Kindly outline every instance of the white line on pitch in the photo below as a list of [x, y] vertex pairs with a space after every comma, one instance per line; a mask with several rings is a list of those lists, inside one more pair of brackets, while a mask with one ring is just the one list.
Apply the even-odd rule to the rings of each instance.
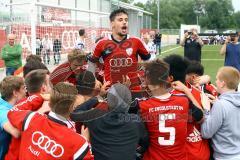
[[166, 50], [160, 53], [162, 54], [168, 52], [172, 50], [174, 50], [181, 47], [182, 46], [180, 46]]
[[208, 52], [217, 52], [215, 51], [220, 52], [220, 48], [219, 50], [202, 50], [203, 53], [203, 51]]
[[200, 60], [207, 61], [223, 61], [225, 59], [202, 59]]

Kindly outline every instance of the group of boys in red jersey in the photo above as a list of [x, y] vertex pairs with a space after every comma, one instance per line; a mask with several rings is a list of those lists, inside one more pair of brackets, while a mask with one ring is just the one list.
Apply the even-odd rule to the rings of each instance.
[[[90, 160], [95, 158], [91, 153], [88, 137], [81, 136], [76, 133], [75, 124], [70, 121], [70, 114], [74, 109], [78, 92], [74, 86], [69, 84], [58, 82], [69, 82], [77, 86], [77, 74], [86, 70], [93, 72], [95, 76], [96, 69], [95, 65], [101, 57], [103, 61], [104, 77], [102, 83], [107, 83], [111, 85], [115, 83], [121, 82], [129, 86], [132, 93], [136, 91], [134, 87], [141, 85], [138, 92], [146, 91], [152, 95], [146, 98], [138, 99], [134, 107], [144, 123], [149, 139], [148, 147], [142, 152], [140, 157], [144, 160], [208, 160], [210, 156], [210, 151], [208, 141], [203, 139], [200, 132], [201, 128], [201, 122], [203, 118], [203, 107], [201, 101], [201, 97], [203, 89], [207, 89], [212, 96], [218, 96], [210, 84], [196, 85], [189, 80], [185, 81], [187, 66], [183, 58], [174, 55], [163, 60], [159, 59], [147, 62], [143, 65], [145, 69], [139, 70], [138, 62], [139, 57], [143, 60], [150, 60], [150, 55], [145, 44], [138, 38], [127, 35], [128, 25], [128, 13], [122, 9], [118, 9], [111, 13], [110, 18], [112, 30], [112, 34], [99, 40], [94, 49], [93, 53], [88, 59], [88, 64], [84, 64], [85, 57], [81, 54], [79, 50], [74, 50], [72, 55], [68, 57], [68, 61], [58, 67], [49, 75], [44, 71], [36, 70], [27, 75], [25, 82], [27, 86], [29, 97], [18, 103], [8, 114], [9, 120], [15, 128], [21, 131], [21, 135], [20, 139], [13, 138], [6, 156], [4, 160], [43, 159], [79, 159]], [[52, 90], [50, 96], [44, 96], [45, 93], [49, 93], [50, 83], [54, 85]], [[45, 115], [44, 105], [49, 105], [48, 115]], [[90, 98], [83, 97], [78, 105]], [[111, 92], [118, 93], [113, 88]], [[49, 100], [49, 104], [44, 103]], [[101, 91], [101, 84], [99, 88]]]

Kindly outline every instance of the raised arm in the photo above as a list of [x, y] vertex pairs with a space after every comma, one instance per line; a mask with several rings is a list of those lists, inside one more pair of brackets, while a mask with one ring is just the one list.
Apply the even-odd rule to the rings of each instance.
[[188, 36], [188, 32], [187, 31], [184, 35], [183, 39], [180, 41], [180, 45], [184, 47], [186, 39], [189, 35]]
[[226, 53], [227, 44], [229, 43], [229, 37], [228, 36], [226, 40], [225, 41], [225, 42], [220, 51], [220, 55], [225, 55]]

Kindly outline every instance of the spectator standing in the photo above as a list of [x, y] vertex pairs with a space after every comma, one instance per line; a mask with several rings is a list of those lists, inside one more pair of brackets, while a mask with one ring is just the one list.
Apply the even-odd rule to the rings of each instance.
[[189, 31], [184, 34], [184, 37], [180, 43], [180, 45], [184, 47], [184, 57], [188, 58], [189, 60], [193, 60], [201, 62], [201, 51], [202, 47], [204, 44], [203, 42], [198, 35], [196, 29], [190, 29]]
[[240, 30], [238, 33], [238, 42], [240, 42]]
[[5, 45], [2, 50], [2, 55], [1, 55], [3, 60], [4, 60], [6, 68], [6, 75], [13, 75], [15, 71], [16, 70], [20, 67], [22, 66], [22, 48], [20, 44], [17, 44], [15, 43], [16, 37], [14, 34], [9, 34], [8, 37], [8, 44]]
[[54, 64], [59, 64], [59, 62], [61, 58], [61, 49], [62, 45], [61, 41], [60, 41], [58, 36], [57, 35], [53, 43], [54, 60]]
[[38, 37], [36, 39], [36, 55], [40, 56], [41, 55], [42, 45], [41, 39]]
[[50, 35], [46, 34], [44, 39], [42, 40], [43, 50], [42, 48], [43, 58], [44, 64], [49, 64], [50, 62], [50, 53], [52, 49], [52, 45], [53, 47], [52, 42], [49, 38], [49, 36]]
[[143, 40], [145, 43], [149, 52], [151, 55], [151, 56], [150, 60], [154, 60], [156, 57], [156, 46], [153, 42], [153, 40], [152, 42], [149, 34], [145, 34], [143, 38]]
[[154, 44], [156, 45], [157, 55], [160, 55], [161, 53], [161, 43], [162, 33], [161, 35], [158, 31], [157, 35], [156, 33], [154, 39]]
[[221, 55], [225, 55], [225, 59], [224, 66], [230, 66], [234, 67], [238, 70], [240, 71], [240, 43], [238, 41], [238, 35], [236, 34], [237, 35], [232, 35], [226, 39], [224, 44], [221, 49], [220, 52]]
[[201, 129], [202, 136], [205, 138], [212, 139], [212, 145], [214, 152], [214, 159], [219, 160], [240, 160], [240, 136], [239, 131], [240, 125], [239, 120], [240, 122], [240, 93], [235, 91], [238, 86], [240, 78], [239, 76], [239, 72], [237, 69], [227, 66], [229, 67], [223, 67], [219, 69], [216, 78], [216, 83], [217, 91], [221, 94], [215, 102], [210, 111], [210, 105], [205, 96], [201, 96], [205, 99], [202, 101], [208, 105], [202, 105], [205, 106], [205, 113], [204, 111], [205, 119], [202, 124]]
[[76, 42], [75, 48], [77, 49], [84, 50], [85, 48], [85, 40], [86, 36], [85, 29], [80, 29], [79, 32], [79, 38]]

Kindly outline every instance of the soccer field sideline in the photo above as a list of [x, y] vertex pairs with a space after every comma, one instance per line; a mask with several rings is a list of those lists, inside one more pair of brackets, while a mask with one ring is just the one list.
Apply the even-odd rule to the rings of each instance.
[[[161, 54], [162, 55], [165, 53], [167, 53], [171, 51], [172, 51], [177, 49], [182, 47], [181, 46], [177, 46], [177, 47], [172, 48], [162, 51]], [[214, 50], [204, 49], [203, 48], [202, 53], [205, 52], [219, 52], [219, 50]], [[210, 59], [202, 58], [202, 60], [215, 60], [213, 61], [219, 60], [223, 61], [224, 59], [223, 58], [219, 59]]]

